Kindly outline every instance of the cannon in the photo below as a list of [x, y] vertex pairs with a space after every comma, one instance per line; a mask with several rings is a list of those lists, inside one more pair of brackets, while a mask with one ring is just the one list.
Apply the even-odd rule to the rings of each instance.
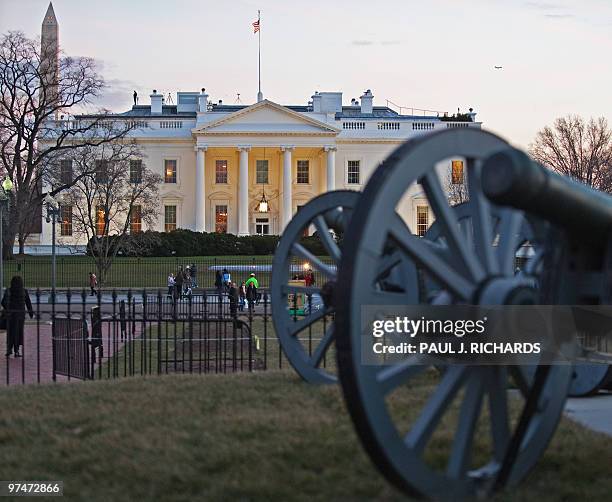
[[[275, 256], [272, 285], [273, 308], [280, 342], [294, 367], [308, 382], [336, 382], [336, 375], [315, 367], [322, 350], [318, 347], [313, 358], [296, 336], [311, 321], [291, 319], [287, 309], [288, 294], [299, 290], [288, 286], [289, 254], [301, 256], [330, 278], [324, 286], [325, 312], [334, 315], [333, 328], [323, 338], [326, 349], [335, 341], [337, 375], [352, 421], [364, 448], [382, 475], [406, 493], [438, 500], [483, 497], [520, 482], [543, 454], [559, 422], [570, 387], [585, 374], [571, 365], [502, 366], [453, 364], [438, 365], [432, 377], [432, 362], [420, 356], [409, 356], [394, 365], [363, 364], [364, 330], [373, 315], [362, 306], [433, 305], [473, 305], [562, 304], [588, 303], [590, 282], [580, 281], [580, 274], [599, 263], [603, 282], [608, 261], [606, 232], [610, 229], [607, 216], [600, 214], [592, 223], [599, 236], [592, 241], [572, 242], [571, 233], [579, 228], [574, 216], [568, 229], [565, 219], [539, 207], [542, 200], [559, 208], [559, 198], [578, 191], [577, 186], [557, 183], [565, 191], [554, 200], [543, 196], [550, 188], [535, 175], [527, 184], [525, 170], [537, 169], [522, 157], [519, 163], [508, 142], [489, 132], [467, 128], [449, 130], [420, 137], [401, 145], [375, 170], [361, 195], [331, 192], [315, 200], [307, 213], [301, 210], [287, 228]], [[436, 167], [442, 162], [455, 157], [465, 158], [468, 202], [452, 207]], [[325, 241], [333, 225], [342, 226], [342, 250], [326, 244], [334, 266], [304, 252], [296, 243], [301, 232], [312, 223]], [[435, 222], [423, 239], [415, 235], [397, 209], [415, 194], [415, 187], [435, 216]], [[578, 256], [584, 268], [561, 284], [554, 270], [574, 271], [571, 256]], [[524, 245], [533, 250], [526, 265], [518, 272], [514, 258]], [[399, 395], [408, 396], [414, 404], [408, 409], [396, 405]], [[599, 197], [592, 203], [604, 214], [608, 198]], [[596, 295], [600, 303], [609, 304], [607, 293]], [[575, 208], [585, 201], [578, 198], [564, 208]], [[584, 354], [587, 367], [592, 361], [593, 351]], [[448, 438], [449, 422], [455, 422], [453, 436]], [[522, 198], [528, 184], [529, 198]], [[486, 440], [476, 432], [485, 430]], [[606, 384], [606, 375], [596, 385]]]

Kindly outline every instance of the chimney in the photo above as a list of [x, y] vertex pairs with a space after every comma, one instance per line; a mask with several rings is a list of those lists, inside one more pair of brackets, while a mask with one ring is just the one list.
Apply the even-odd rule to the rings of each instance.
[[371, 114], [373, 111], [373, 97], [372, 93], [370, 89], [369, 89], [360, 97], [361, 101], [361, 114]]
[[154, 89], [152, 94], [150, 95], [151, 101], [151, 114], [162, 114], [162, 109], [163, 95], [156, 92], [158, 91]]
[[315, 94], [312, 96], [313, 110], [314, 113], [320, 113], [322, 112], [321, 101], [321, 96], [318, 91], [315, 91]]
[[202, 87], [201, 92], [198, 96], [198, 112], [205, 112], [207, 111], [208, 103], [208, 94], [206, 94], [205, 90], [206, 89]]

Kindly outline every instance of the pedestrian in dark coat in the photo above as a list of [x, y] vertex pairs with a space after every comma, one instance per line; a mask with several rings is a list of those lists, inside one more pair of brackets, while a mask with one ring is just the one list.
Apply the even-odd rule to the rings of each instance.
[[228, 294], [230, 305], [230, 313], [233, 318], [237, 315], [238, 300], [239, 298], [238, 289], [235, 283], [231, 282], [230, 281]]
[[185, 275], [182, 266], [180, 266], [175, 278], [175, 295], [176, 299], [180, 300], [182, 298], [183, 290], [183, 284], [185, 279]]
[[14, 350], [15, 357], [20, 357], [19, 348], [23, 343], [25, 317], [26, 307], [31, 319], [34, 315], [31, 301], [28, 293], [24, 286], [23, 280], [21, 276], [12, 276], [10, 288], [5, 293], [1, 303], [6, 312], [7, 326], [7, 349], [6, 356], [9, 357]]
[[127, 337], [127, 328], [126, 309], [125, 300], [121, 300], [119, 309], [120, 325], [120, 333], [121, 341], [124, 341]]

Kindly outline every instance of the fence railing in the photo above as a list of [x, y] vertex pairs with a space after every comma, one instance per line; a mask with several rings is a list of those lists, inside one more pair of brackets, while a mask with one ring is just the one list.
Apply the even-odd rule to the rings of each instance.
[[[95, 379], [110, 379], [141, 375], [177, 373], [227, 373], [241, 371], [259, 371], [288, 367], [288, 363], [278, 344], [271, 319], [271, 308], [268, 290], [260, 287], [258, 302], [234, 309], [225, 293], [219, 295], [216, 291], [206, 290], [178, 299], [168, 296], [166, 290], [118, 291], [90, 296], [87, 290], [67, 291], [50, 304], [48, 294], [38, 290], [31, 295], [33, 318], [21, 309], [4, 311], [5, 326], [0, 328], [0, 349], [6, 354], [11, 344], [11, 354], [0, 359], [0, 385]], [[309, 346], [315, 347], [331, 318], [324, 318], [321, 326], [314, 325], [305, 335]], [[322, 362], [325, 367], [335, 364], [331, 355]], [[19, 349], [19, 357], [15, 357], [13, 342]]]
[[[195, 266], [195, 281], [198, 287], [214, 288], [216, 272], [227, 268], [232, 280], [239, 284], [247, 279], [250, 273], [255, 273], [259, 281], [261, 287], [269, 287], [273, 256], [260, 256], [199, 257], [187, 258], [175, 257], [163, 258], [144, 258], [116, 257], [103, 279], [103, 288], [163, 288], [167, 283], [169, 273], [177, 274], [179, 267], [185, 268]], [[51, 256], [28, 256], [4, 262], [4, 284], [7, 288], [13, 275], [22, 275], [27, 288], [51, 288]], [[86, 288], [89, 284], [89, 272], [97, 273], [94, 258], [85, 256], [57, 256], [56, 261], [56, 288]], [[296, 259], [293, 271], [297, 274], [302, 273], [308, 264]], [[315, 270], [315, 279], [325, 279]]]

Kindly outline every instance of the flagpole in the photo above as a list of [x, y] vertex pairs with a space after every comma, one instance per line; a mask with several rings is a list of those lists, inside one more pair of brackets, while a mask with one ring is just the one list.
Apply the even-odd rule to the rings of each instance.
[[258, 27], [259, 25], [258, 34], [258, 101], [262, 100], [261, 85], [261, 31], [260, 14], [260, 10], [258, 10]]

